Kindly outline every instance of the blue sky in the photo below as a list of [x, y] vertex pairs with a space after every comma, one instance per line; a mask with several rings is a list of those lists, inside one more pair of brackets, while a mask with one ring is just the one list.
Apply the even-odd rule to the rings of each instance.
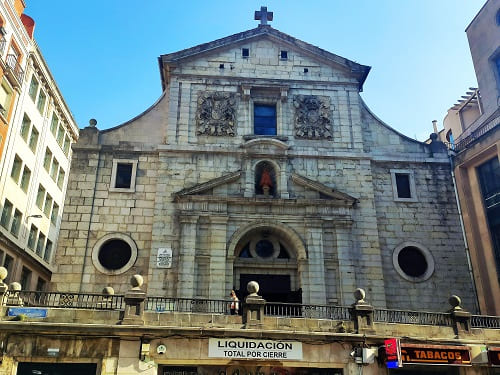
[[477, 85], [469, 50], [465, 29], [486, 0], [317, 0], [313, 1], [295, 0], [240, 1], [202, 0], [175, 1], [171, 0], [88, 0], [84, 1], [50, 0], [27, 0], [26, 13], [36, 20], [35, 37], [50, 68], [79, 126], [85, 128], [90, 118], [96, 118], [100, 129], [116, 126], [138, 115], [154, 103], [162, 93], [157, 58], [162, 54], [173, 52], [256, 27], [252, 12], [265, 4], [274, 14], [273, 27], [302, 40], [372, 68], [364, 87], [363, 98], [374, 113], [386, 123], [408, 136], [424, 140], [432, 130], [431, 120], [437, 119], [440, 127], [445, 113], [469, 87]]

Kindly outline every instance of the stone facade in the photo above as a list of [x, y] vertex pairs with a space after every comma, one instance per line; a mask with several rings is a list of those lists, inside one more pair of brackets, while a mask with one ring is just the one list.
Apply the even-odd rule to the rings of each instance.
[[[450, 294], [460, 294], [468, 310], [476, 308], [452, 189], [449, 160], [437, 142], [430, 146], [403, 136], [376, 118], [362, 101], [360, 93], [369, 68], [303, 42], [263, 24], [254, 29], [179, 52], [160, 56], [163, 96], [143, 114], [116, 128], [100, 131], [91, 126], [82, 130], [80, 141], [73, 147], [74, 155], [53, 283], [54, 289], [93, 292], [112, 285], [119, 294], [126, 291], [131, 274], [143, 274], [148, 295], [224, 299], [232, 288], [242, 293], [249, 278], [256, 277], [267, 300], [346, 305], [357, 286], [367, 290], [375, 307], [440, 310]], [[422, 275], [407, 276], [398, 263], [406, 250], [426, 259]], [[256, 134], [259, 107], [271, 108], [274, 135]], [[113, 237], [128, 241], [123, 254], [105, 246]], [[157, 265], [159, 251], [172, 251], [171, 268]], [[104, 273], [99, 262], [112, 262], [105, 257], [108, 251], [122, 259]], [[409, 197], [400, 197], [395, 182], [399, 177], [406, 181]], [[117, 179], [123, 166], [132, 178], [124, 189]], [[263, 184], [264, 169], [270, 176]]]

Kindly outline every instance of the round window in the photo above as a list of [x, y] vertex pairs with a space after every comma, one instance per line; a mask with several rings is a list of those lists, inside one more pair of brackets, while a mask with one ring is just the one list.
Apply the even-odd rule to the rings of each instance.
[[111, 275], [117, 275], [125, 272], [131, 268], [137, 259], [137, 247], [134, 241], [127, 235], [120, 233], [113, 233], [104, 236], [97, 241], [92, 250], [92, 260], [96, 269], [103, 273]]
[[132, 251], [130, 245], [126, 242], [122, 240], [118, 239], [114, 239], [106, 242], [101, 247], [99, 251], [98, 258], [101, 265], [110, 270], [117, 270], [122, 268], [129, 262], [132, 255]]
[[396, 271], [406, 280], [416, 282], [426, 281], [434, 272], [434, 261], [432, 255], [429, 250], [419, 244], [409, 242], [405, 242], [395, 249], [393, 255], [393, 264]]
[[274, 246], [272, 242], [268, 240], [261, 240], [256, 243], [255, 250], [258, 256], [263, 258], [267, 258], [271, 257], [274, 253]]
[[426, 259], [422, 252], [418, 248], [411, 246], [402, 249], [399, 253], [398, 258], [398, 262], [401, 269], [408, 275], [414, 277], [420, 277], [425, 274], [428, 267]]

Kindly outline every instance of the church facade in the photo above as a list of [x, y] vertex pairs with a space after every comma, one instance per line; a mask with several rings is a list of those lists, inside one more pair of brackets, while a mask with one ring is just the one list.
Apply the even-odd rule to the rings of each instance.
[[124, 124], [107, 130], [98, 131], [95, 121], [81, 131], [79, 140], [73, 147], [73, 157], [56, 259], [57, 269], [52, 278], [53, 290], [96, 293], [111, 285], [117, 293], [127, 292], [131, 275], [142, 274], [148, 295], [173, 297], [223, 299], [234, 289], [240, 298], [245, 298], [247, 281], [259, 281], [261, 294], [267, 301], [338, 305], [348, 305], [356, 288], [365, 289], [375, 307], [443, 311], [443, 302], [453, 293], [461, 296], [465, 309], [476, 311], [475, 294], [462, 236], [446, 150], [437, 139], [427, 145], [402, 135], [377, 118], [359, 96], [370, 68], [321, 49], [279, 31], [264, 23], [256, 28], [181, 51], [159, 56], [163, 95], [150, 109]]

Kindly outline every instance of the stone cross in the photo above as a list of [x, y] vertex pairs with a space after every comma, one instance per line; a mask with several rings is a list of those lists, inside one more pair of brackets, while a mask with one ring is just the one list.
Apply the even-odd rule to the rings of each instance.
[[267, 25], [267, 21], [272, 21], [273, 19], [273, 12], [269, 12], [267, 11], [267, 7], [261, 6], [261, 10], [259, 11], [255, 11], [255, 15], [254, 18], [255, 20], [259, 20], [261, 21], [260, 25]]

